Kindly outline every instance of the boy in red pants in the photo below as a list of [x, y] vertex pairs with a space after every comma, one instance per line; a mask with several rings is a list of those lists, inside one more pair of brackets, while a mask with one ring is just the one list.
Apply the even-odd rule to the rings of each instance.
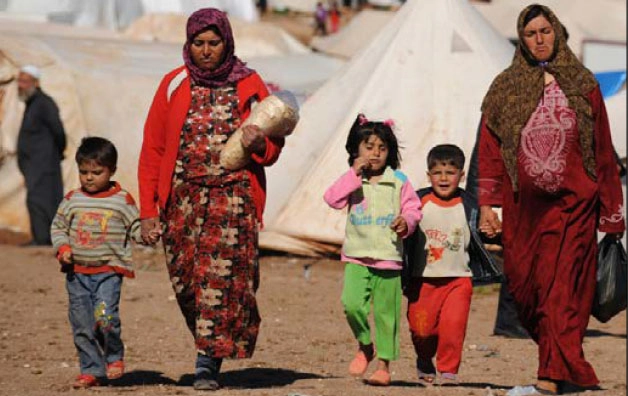
[[[472, 280], [493, 281], [501, 276], [490, 254], [485, 250], [476, 226], [479, 213], [475, 199], [458, 186], [464, 177], [464, 152], [455, 145], [446, 144], [434, 147], [428, 154], [428, 176], [432, 187], [416, 191], [422, 202], [424, 215], [418, 229], [407, 241], [404, 274], [404, 293], [408, 299], [408, 318], [412, 339], [417, 356], [417, 369], [419, 380], [429, 383], [434, 381], [438, 371], [440, 382], [456, 382], [461, 359], [472, 294]], [[432, 361], [436, 355], [436, 367]]]

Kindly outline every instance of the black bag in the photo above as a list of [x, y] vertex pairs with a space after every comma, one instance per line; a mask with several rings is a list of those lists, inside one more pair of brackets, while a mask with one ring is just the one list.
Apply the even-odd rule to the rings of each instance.
[[607, 322], [613, 317], [622, 311], [626, 309], [628, 297], [627, 285], [628, 281], [627, 260], [626, 252], [620, 240], [616, 239], [614, 235], [606, 235], [598, 245], [597, 282], [592, 311], [592, 315], [598, 320], [603, 323]]

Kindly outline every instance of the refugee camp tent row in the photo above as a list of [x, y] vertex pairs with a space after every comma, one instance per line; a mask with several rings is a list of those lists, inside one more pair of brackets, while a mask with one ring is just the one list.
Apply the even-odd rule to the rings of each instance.
[[136, 19], [145, 14], [152, 13], [179, 13], [188, 15], [200, 8], [207, 7], [214, 7], [225, 11], [234, 17], [251, 22], [259, 20], [259, 16], [253, 0], [97, 0], [72, 1], [64, 0], [6, 0], [0, 2], [0, 13], [16, 18], [24, 18], [63, 23], [79, 26], [101, 27], [116, 30], [126, 28]]
[[[138, 41], [94, 29], [72, 28], [50, 24], [35, 25], [31, 22], [14, 22], [10, 24], [0, 24], [0, 150], [3, 159], [0, 168], [0, 227], [9, 227], [19, 231], [29, 230], [23, 179], [17, 168], [15, 149], [24, 106], [17, 98], [16, 78], [20, 65], [33, 64], [42, 68], [42, 86], [58, 103], [68, 138], [67, 157], [63, 164], [65, 190], [78, 187], [78, 179], [73, 157], [81, 138], [88, 135], [98, 135], [111, 139], [119, 150], [119, 166], [115, 178], [137, 197], [137, 160], [141, 146], [143, 125], [152, 98], [162, 76], [168, 71], [182, 63], [180, 44]], [[343, 65], [343, 61], [299, 49], [287, 49], [280, 43], [277, 47], [269, 48], [270, 56], [263, 56], [256, 47], [251, 57], [245, 50], [255, 46], [243, 44], [258, 39], [236, 35], [236, 53], [263, 76], [271, 89], [290, 89], [302, 102]], [[239, 40], [243, 43], [241, 52], [238, 45]]]
[[367, 118], [376, 120], [393, 119], [402, 150], [402, 168], [416, 188], [426, 185], [425, 157], [431, 146], [445, 142], [455, 142], [469, 157], [475, 140], [482, 99], [494, 77], [510, 63], [514, 48], [471, 6], [464, 0], [409, 0], [365, 49], [361, 51], [310, 98], [301, 108], [301, 119], [294, 133], [286, 141], [284, 151], [277, 164], [268, 170], [268, 191], [266, 229], [260, 236], [260, 245], [305, 254], [317, 254], [340, 244], [344, 235], [345, 213], [328, 208], [322, 198], [323, 192], [337, 177], [348, 169], [347, 156], [344, 147], [347, 134], [358, 113], [363, 112]]

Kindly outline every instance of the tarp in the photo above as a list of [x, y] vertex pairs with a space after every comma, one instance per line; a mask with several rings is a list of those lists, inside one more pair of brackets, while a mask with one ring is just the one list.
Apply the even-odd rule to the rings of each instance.
[[295, 131], [286, 141], [286, 145], [278, 163], [268, 170], [268, 190], [266, 230], [262, 232], [260, 242], [263, 246], [305, 254], [314, 254], [341, 243], [344, 234], [345, 212], [329, 209], [321, 198], [325, 189], [348, 168], [347, 157], [344, 147], [348, 131], [358, 112], [364, 112], [369, 119], [381, 120], [391, 118], [396, 122], [396, 132], [402, 147], [402, 168], [416, 188], [426, 185], [426, 154], [433, 145], [449, 142], [457, 143], [469, 157], [480, 118], [481, 101], [494, 77], [510, 63], [514, 47], [489, 25], [476, 10], [463, 0], [409, 0], [396, 14], [393, 20], [357, 55], [310, 98], [301, 108], [301, 119]]
[[604, 98], [610, 97], [618, 93], [626, 83], [626, 70], [622, 71], [617, 71], [599, 72], [594, 74], [599, 84]]
[[[119, 163], [115, 178], [136, 196], [137, 189], [137, 160], [141, 146], [143, 125], [152, 98], [162, 76], [171, 69], [182, 64], [180, 44], [144, 42], [116, 37], [110, 38], [100, 37], [90, 29], [87, 38], [81, 36], [82, 29], [67, 30], [65, 26], [57, 31], [52, 24], [37, 25], [30, 22], [20, 29], [15, 21], [10, 31], [1, 31], [6, 26], [0, 23], [0, 152], [3, 158], [0, 169], [0, 227], [10, 227], [23, 231], [29, 230], [23, 180], [17, 168], [15, 148], [24, 105], [18, 101], [15, 77], [21, 65], [34, 64], [42, 68], [41, 86], [58, 104], [68, 139], [67, 157], [63, 164], [65, 191], [78, 186], [78, 177], [73, 157], [81, 138], [87, 135], [98, 135], [111, 139], [119, 150]], [[302, 101], [342, 66], [344, 62], [308, 52], [276, 56], [252, 57], [240, 52], [236, 42], [236, 53], [262, 76], [272, 89], [289, 89]]]

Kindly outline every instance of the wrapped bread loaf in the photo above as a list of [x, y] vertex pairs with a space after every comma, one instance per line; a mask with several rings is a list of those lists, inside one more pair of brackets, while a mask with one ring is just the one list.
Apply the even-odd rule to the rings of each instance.
[[221, 153], [220, 162], [225, 169], [236, 170], [246, 166], [250, 160], [251, 153], [242, 146], [241, 141], [244, 126], [252, 124], [258, 126], [267, 137], [276, 138], [286, 137], [292, 133], [299, 119], [297, 102], [294, 96], [288, 91], [280, 91], [269, 96], [253, 107], [249, 116], [227, 141]]

